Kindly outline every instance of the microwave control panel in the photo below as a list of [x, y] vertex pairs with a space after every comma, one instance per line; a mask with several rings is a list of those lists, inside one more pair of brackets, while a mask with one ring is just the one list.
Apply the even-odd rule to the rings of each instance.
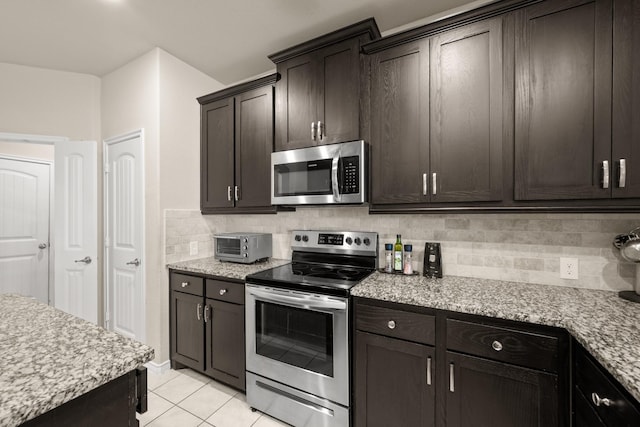
[[359, 162], [359, 156], [353, 156], [349, 157], [341, 157], [339, 160], [339, 185], [341, 194], [358, 194], [360, 191], [360, 186], [359, 177], [360, 173]]

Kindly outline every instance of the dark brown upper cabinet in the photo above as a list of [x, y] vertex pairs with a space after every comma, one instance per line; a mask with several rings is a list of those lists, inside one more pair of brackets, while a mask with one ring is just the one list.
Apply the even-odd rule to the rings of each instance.
[[613, 31], [613, 103], [612, 144], [613, 186], [612, 191], [613, 197], [618, 198], [640, 197], [640, 54], [640, 2], [633, 0], [614, 0], [613, 7], [614, 18]]
[[379, 51], [370, 56], [371, 76], [371, 119], [370, 124], [372, 163], [372, 204], [391, 204], [490, 201], [502, 200], [503, 124], [502, 19], [496, 18], [467, 25], [460, 28]]
[[276, 85], [276, 113], [275, 146], [277, 151], [360, 139], [360, 102], [363, 82], [360, 61], [360, 44], [379, 38], [380, 34], [374, 19], [371, 18], [269, 56], [277, 66], [277, 70], [281, 78]]
[[270, 156], [273, 149], [274, 125], [274, 84], [278, 75], [274, 74], [258, 80], [236, 86], [199, 98], [201, 105], [201, 212], [207, 213], [276, 212], [270, 201]]
[[546, 1], [520, 10], [517, 15], [516, 28], [516, 75], [515, 179], [514, 186], [516, 200], [589, 199], [609, 198], [614, 184], [614, 169], [611, 161], [612, 45], [612, 0], [563, 0], [559, 1]]

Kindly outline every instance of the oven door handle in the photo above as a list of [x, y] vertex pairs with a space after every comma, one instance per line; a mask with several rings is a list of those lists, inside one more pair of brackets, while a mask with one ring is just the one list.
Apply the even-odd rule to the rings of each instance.
[[335, 301], [319, 300], [306, 298], [302, 298], [283, 295], [277, 295], [270, 292], [254, 289], [249, 289], [249, 293], [261, 300], [266, 301], [287, 304], [287, 305], [309, 309], [344, 311], [347, 307], [347, 303], [343, 301]]

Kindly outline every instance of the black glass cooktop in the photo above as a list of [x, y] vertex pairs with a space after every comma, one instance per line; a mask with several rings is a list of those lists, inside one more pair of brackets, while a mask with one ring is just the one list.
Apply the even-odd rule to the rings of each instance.
[[280, 287], [287, 287], [298, 289], [318, 290], [326, 293], [344, 295], [354, 286], [375, 270], [371, 268], [298, 262], [294, 262], [252, 274], [246, 277], [247, 282]]

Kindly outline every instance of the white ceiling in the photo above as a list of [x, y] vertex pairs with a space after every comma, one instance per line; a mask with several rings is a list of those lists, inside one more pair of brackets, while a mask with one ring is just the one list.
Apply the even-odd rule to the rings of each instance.
[[225, 84], [234, 82], [274, 69], [267, 55], [366, 18], [373, 16], [383, 32], [464, 4], [470, 0], [0, 0], [0, 62], [33, 66], [103, 76], [157, 46]]

